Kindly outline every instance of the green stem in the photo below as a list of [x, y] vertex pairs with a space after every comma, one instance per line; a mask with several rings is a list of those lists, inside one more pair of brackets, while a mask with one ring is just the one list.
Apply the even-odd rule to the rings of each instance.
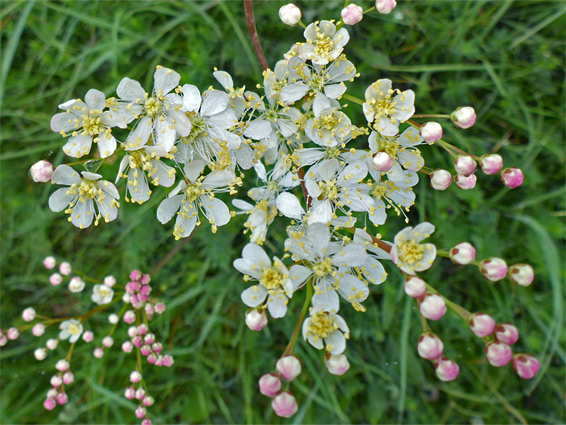
[[417, 115], [413, 115], [412, 118], [437, 118], [450, 119], [451, 117], [451, 115], [447, 114], [415, 114]]
[[435, 289], [427, 283], [426, 286], [428, 291], [432, 293], [436, 294], [442, 297], [446, 304], [448, 308], [452, 309], [454, 311], [461, 317], [465, 320], [468, 321], [468, 320], [472, 313], [468, 311], [464, 308], [453, 302], [449, 300], [441, 294]]
[[307, 288], [307, 292], [304, 304], [296, 326], [290, 341], [288, 345], [283, 353], [282, 357], [288, 355], [292, 355], [297, 336], [301, 327], [306, 313], [310, 304], [312, 298], [313, 292], [312, 284], [309, 282], [306, 284]]
[[351, 95], [347, 94], [343, 94], [342, 97], [343, 98], [347, 100], [349, 100], [358, 104], [363, 105], [363, 103], [366, 103], [363, 100]]

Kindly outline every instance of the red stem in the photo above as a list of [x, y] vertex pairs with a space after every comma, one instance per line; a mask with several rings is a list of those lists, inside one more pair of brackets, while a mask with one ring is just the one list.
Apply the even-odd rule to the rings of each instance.
[[268, 65], [260, 43], [255, 23], [254, 14], [253, 4], [253, 0], [244, 0], [244, 6], [245, 14], [248, 30], [253, 47], [258, 58], [261, 66], [264, 71], [268, 69]]

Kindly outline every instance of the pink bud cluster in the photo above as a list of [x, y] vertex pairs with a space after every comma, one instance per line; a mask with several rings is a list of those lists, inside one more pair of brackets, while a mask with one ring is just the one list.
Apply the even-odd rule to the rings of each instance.
[[137, 309], [144, 307], [146, 301], [148, 301], [151, 291], [151, 287], [149, 284], [151, 280], [150, 276], [147, 274], [142, 274], [137, 270], [133, 270], [130, 274], [130, 282], [127, 283], [125, 288], [126, 292], [125, 301], [131, 303], [134, 308]]
[[504, 279], [507, 275], [515, 283], [520, 286], [526, 287], [532, 284], [534, 280], [534, 269], [528, 264], [517, 263], [509, 268], [503, 259], [497, 257], [493, 257], [482, 260], [480, 263], [479, 268], [481, 272], [487, 280], [494, 282]]
[[154, 398], [148, 394], [141, 384], [142, 379], [142, 375], [139, 371], [135, 370], [130, 374], [130, 381], [132, 385], [126, 388], [124, 395], [128, 400], [136, 400], [140, 403], [135, 411], [135, 415], [137, 418], [142, 420], [141, 425], [151, 425], [152, 421], [147, 416], [147, 407], [151, 407], [154, 403]]
[[46, 399], [44, 402], [44, 408], [47, 410], [53, 410], [58, 405], [65, 405], [68, 401], [68, 396], [65, 391], [65, 386], [74, 383], [74, 375], [70, 370], [70, 363], [65, 359], [61, 359], [56, 364], [57, 373], [51, 377], [50, 382], [52, 387], [48, 390]]
[[419, 356], [430, 361], [434, 364], [436, 374], [439, 379], [446, 382], [455, 380], [459, 373], [459, 366], [453, 361], [443, 356], [444, 345], [441, 338], [431, 332], [424, 332], [420, 337], [417, 344], [417, 351]]
[[264, 395], [272, 398], [272, 407], [277, 416], [288, 418], [294, 415], [298, 409], [298, 404], [293, 394], [289, 391], [281, 391], [282, 385], [282, 380], [290, 382], [300, 375], [302, 369], [301, 364], [298, 358], [289, 354], [279, 359], [276, 364], [276, 371], [263, 375], [259, 380], [259, 390]]
[[440, 295], [433, 293], [427, 293], [426, 282], [419, 277], [413, 276], [414, 277], [409, 277], [405, 280], [404, 289], [405, 293], [411, 297], [417, 299], [419, 306], [419, 310], [422, 316], [431, 320], [438, 320], [443, 317], [447, 309], [444, 300]]
[[128, 329], [128, 333], [130, 340], [123, 343], [122, 346], [122, 350], [127, 353], [131, 352], [134, 347], [139, 348], [142, 355], [147, 358], [149, 363], [159, 367], [163, 366], [170, 367], [173, 365], [174, 361], [173, 357], [167, 354], [165, 355], [162, 354], [163, 349], [163, 345], [156, 340], [156, 336], [154, 334], [149, 332], [149, 328], [145, 323], [138, 326], [132, 326]]

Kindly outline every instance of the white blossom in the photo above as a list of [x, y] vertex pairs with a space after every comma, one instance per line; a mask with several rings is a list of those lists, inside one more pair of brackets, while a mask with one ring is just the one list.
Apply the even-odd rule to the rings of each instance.
[[344, 319], [333, 311], [327, 311], [323, 305], [311, 308], [310, 315], [303, 323], [302, 329], [303, 337], [308, 342], [314, 347], [321, 350], [325, 347], [328, 352], [333, 355], [338, 355], [343, 353], [346, 347], [346, 340], [349, 339], [349, 328]]
[[415, 272], [423, 271], [429, 269], [432, 265], [436, 257], [436, 246], [430, 243], [422, 244], [420, 242], [429, 237], [435, 230], [435, 226], [427, 222], [422, 222], [413, 229], [413, 227], [408, 227], [399, 232], [395, 237], [393, 246], [391, 252], [391, 260], [404, 272], [411, 275], [415, 275]]
[[306, 60], [311, 60], [313, 64], [321, 65], [325, 65], [339, 57], [349, 40], [349, 36], [348, 32], [344, 27], [336, 32], [336, 26], [330, 21], [323, 20], [309, 24], [304, 32], [304, 36], [307, 42], [299, 45], [298, 50], [300, 56]]
[[83, 331], [83, 327], [80, 321], [75, 319], [71, 319], [62, 322], [59, 327], [61, 331], [59, 334], [59, 339], [64, 340], [69, 339], [69, 342], [72, 343], [76, 342], [79, 338]]
[[95, 303], [101, 305], [108, 304], [112, 301], [114, 293], [113, 289], [105, 285], [97, 284], [93, 287], [93, 292], [91, 296], [91, 300]]

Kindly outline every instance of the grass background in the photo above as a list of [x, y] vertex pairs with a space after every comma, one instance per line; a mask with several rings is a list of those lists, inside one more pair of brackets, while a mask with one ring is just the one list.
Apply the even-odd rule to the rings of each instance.
[[[564, 257], [565, 77], [564, 71], [565, 11], [564, 2], [488, 1], [402, 1], [390, 16], [367, 15], [361, 24], [353, 28], [346, 52], [362, 74], [348, 92], [361, 97], [366, 85], [384, 76], [416, 91], [418, 113], [448, 113], [459, 105], [473, 105], [479, 114], [477, 124], [468, 131], [456, 131], [446, 124], [446, 139], [479, 154], [497, 148], [509, 166], [520, 166], [527, 176], [523, 188], [512, 191], [503, 188], [496, 176], [479, 176], [479, 188], [466, 193], [453, 187], [444, 193], [433, 192], [424, 180], [417, 188], [417, 206], [410, 215], [412, 222], [431, 220], [439, 228], [432, 239], [442, 249], [466, 239], [476, 245], [479, 257], [502, 256], [511, 264], [525, 260], [534, 266], [537, 280], [530, 288], [518, 288], [506, 281], [489, 285], [477, 271], [442, 261], [423, 276], [441, 292], [471, 311], [480, 310], [517, 325], [521, 334], [517, 349], [535, 354], [543, 365], [536, 379], [526, 382], [518, 379], [509, 366], [499, 371], [486, 365], [480, 342], [452, 312], [432, 327], [445, 340], [445, 352], [462, 366], [458, 381], [448, 384], [437, 381], [430, 363], [419, 359], [414, 348], [421, 330], [414, 303], [403, 295], [400, 275], [391, 270], [389, 281], [371, 292], [365, 315], [343, 308], [353, 333], [347, 351], [352, 367], [343, 378], [325, 373], [321, 353], [300, 341], [296, 349], [306, 371], [291, 386], [300, 403], [299, 413], [289, 421], [277, 418], [257, 389], [258, 376], [271, 370], [291, 334], [302, 303], [302, 294], [293, 302], [286, 320], [272, 321], [263, 334], [248, 332], [243, 322], [245, 309], [238, 296], [246, 286], [231, 264], [247, 240], [240, 232], [244, 218], [240, 216], [213, 236], [206, 227], [153, 279], [169, 310], [152, 325], [176, 359], [173, 369], [144, 370], [157, 404], [148, 410], [156, 423], [565, 423]], [[61, 164], [63, 139], [49, 130], [49, 121], [58, 104], [96, 87], [109, 95], [125, 75], [139, 80], [148, 89], [157, 63], [178, 70], [183, 76], [182, 82], [205, 88], [212, 84], [213, 66], [231, 72], [237, 84], [255, 87], [261, 71], [248, 40], [241, 1], [27, 1], [0, 2], [2, 61], [0, 72], [1, 134], [1, 327], [21, 324], [21, 309], [34, 304], [40, 314], [67, 317], [90, 309], [86, 292], [82, 298], [50, 286], [40, 260], [51, 253], [98, 278], [110, 273], [123, 277], [134, 267], [149, 271], [174, 245], [170, 226], [160, 226], [153, 214], [165, 191], [155, 191], [151, 201], [141, 206], [122, 205], [119, 221], [80, 232], [46, 207], [51, 185], [33, 184], [27, 173], [30, 165], [42, 158]], [[33, 360], [34, 341], [28, 333], [1, 350], [0, 419], [2, 423], [132, 423], [135, 405], [121, 396], [136, 360], [115, 350], [100, 360], [92, 359], [92, 344], [77, 345], [74, 356], [75, 384], [68, 389], [70, 403], [50, 413], [41, 407], [56, 360], [64, 355], [63, 347], [43, 362]], [[256, 1], [258, 31], [269, 63], [273, 65], [294, 41], [302, 40], [302, 29], [285, 27], [277, 20], [278, 1]], [[305, 20], [338, 18], [342, 3], [335, 1], [298, 2]], [[450, 168], [450, 160], [441, 150], [425, 147], [422, 152], [429, 166]], [[281, 255], [284, 221], [280, 219], [272, 229], [272, 254]], [[101, 338], [109, 327], [103, 314], [89, 323]], [[380, 231], [389, 239], [404, 224], [393, 218]], [[360, 126], [364, 121], [361, 112], [350, 108]], [[117, 345], [125, 336], [124, 328], [117, 333]]]

